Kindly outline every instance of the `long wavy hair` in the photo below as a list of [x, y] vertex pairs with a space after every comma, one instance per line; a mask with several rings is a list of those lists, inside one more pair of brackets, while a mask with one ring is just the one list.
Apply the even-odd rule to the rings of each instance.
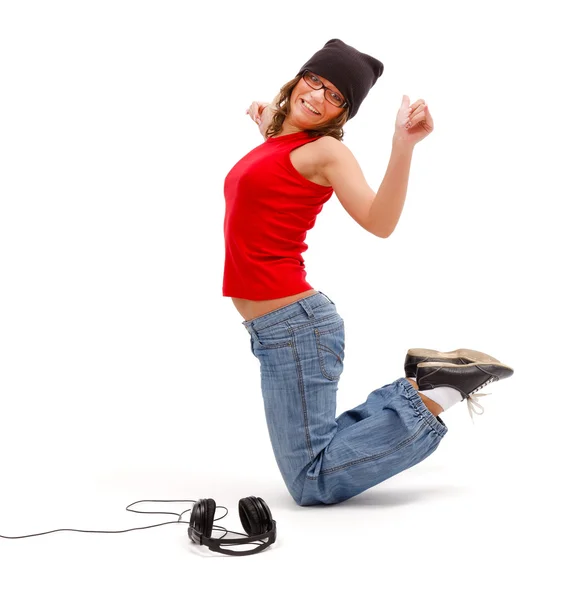
[[[266, 136], [269, 137], [279, 134], [282, 130], [284, 121], [291, 111], [291, 105], [290, 101], [293, 90], [302, 77], [302, 73], [282, 86], [279, 93], [275, 98], [272, 103], [275, 112], [273, 118], [266, 131]], [[348, 108], [345, 108], [339, 116], [313, 129], [306, 129], [310, 137], [318, 137], [328, 135], [342, 141], [344, 134], [343, 127], [349, 118]]]

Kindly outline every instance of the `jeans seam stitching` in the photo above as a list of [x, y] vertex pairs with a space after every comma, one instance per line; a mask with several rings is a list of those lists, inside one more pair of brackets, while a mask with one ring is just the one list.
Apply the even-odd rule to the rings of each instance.
[[[308, 420], [308, 414], [306, 402], [305, 391], [301, 367], [294, 335], [292, 335], [291, 347], [293, 351], [296, 367], [299, 388], [301, 397], [305, 434], [305, 438], [310, 460], [313, 461], [315, 458], [310, 438], [310, 434]], [[293, 330], [289, 327], [291, 334]]]
[[259, 345], [264, 349], [268, 350], [282, 348], [287, 346], [291, 344], [290, 340], [286, 341], [287, 342], [271, 343], [262, 343], [258, 340]]
[[[340, 465], [336, 467], [328, 469], [323, 469], [318, 476], [329, 474], [355, 465], [385, 457], [399, 450], [410, 443], [417, 438], [420, 434], [428, 425], [424, 420], [422, 423], [417, 432], [393, 448], [371, 457], [368, 457]], [[307, 476], [308, 479], [317, 480], [318, 477]]]
[[341, 321], [341, 323], [331, 329], [322, 330], [318, 328], [314, 328], [314, 332], [316, 339], [318, 357], [322, 375], [331, 381], [339, 381], [342, 374], [342, 369], [338, 376], [328, 372], [325, 363], [325, 357], [322, 352], [330, 352], [343, 366], [343, 362], [340, 356], [336, 354], [333, 350], [321, 342], [321, 334], [332, 333], [342, 330], [344, 335], [344, 321]]
[[[319, 333], [331, 333], [343, 328], [344, 328], [345, 324], [343, 320], [340, 320], [342, 321], [333, 324], [330, 328], [320, 329], [319, 328]], [[314, 325], [318, 325], [319, 323], [317, 322], [312, 324]]]
[[[258, 329], [258, 331], [262, 331], [267, 328], [291, 319], [295, 317], [284, 315], [282, 319], [271, 323], [262, 328]], [[319, 308], [322, 306], [328, 306], [328, 303], [323, 303], [311, 308], [313, 309], [313, 316], [309, 317], [306, 313], [306, 311], [303, 313], [298, 314], [304, 314], [307, 318], [314, 319], [314, 310]], [[263, 318], [272, 313], [266, 313], [266, 314], [251, 320], [252, 321], [258, 321], [263, 319]], [[282, 309], [277, 309], [271, 312], [275, 312]], [[293, 316], [299, 316], [297, 314]], [[281, 307], [284, 308], [286, 307]]]
[[332, 381], [337, 381], [340, 379], [341, 373], [337, 376], [332, 375], [327, 371], [325, 363], [325, 358], [322, 352], [328, 352], [340, 361], [340, 357], [331, 349], [324, 345], [320, 343], [319, 332], [315, 329], [316, 340], [319, 359], [320, 366], [323, 376]]
[[[289, 322], [288, 323], [292, 328], [292, 330], [296, 333], [301, 331], [315, 326], [320, 324], [324, 321], [326, 321], [330, 319], [332, 315], [329, 314], [317, 320], [313, 318], [308, 322], [297, 325], [292, 324]], [[335, 327], [337, 324], [335, 321]], [[291, 320], [290, 317], [289, 321]]]
[[292, 317], [285, 318], [281, 321], [266, 326], [262, 328], [255, 328], [256, 333], [262, 332], [277, 325], [285, 324], [289, 327], [292, 332], [297, 332], [304, 329], [318, 325], [324, 321], [330, 318], [331, 314], [323, 317], [318, 320], [314, 320], [311, 317], [311, 321], [296, 326], [291, 324]]

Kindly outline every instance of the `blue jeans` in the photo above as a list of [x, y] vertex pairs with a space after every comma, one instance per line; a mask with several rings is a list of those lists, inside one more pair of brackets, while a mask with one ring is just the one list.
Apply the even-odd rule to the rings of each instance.
[[270, 439], [277, 463], [288, 490], [298, 505], [334, 504], [352, 497], [425, 459], [436, 449], [448, 429], [442, 421], [428, 410], [417, 392], [406, 379], [402, 378], [371, 392], [364, 403], [336, 417], [336, 397], [339, 379], [343, 370], [345, 343], [344, 322], [332, 301], [320, 292], [243, 323], [250, 335], [252, 353], [260, 360], [261, 387]]

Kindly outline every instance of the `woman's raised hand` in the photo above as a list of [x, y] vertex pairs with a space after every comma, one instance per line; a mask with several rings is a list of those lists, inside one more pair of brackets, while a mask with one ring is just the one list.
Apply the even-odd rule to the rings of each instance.
[[409, 143], [414, 145], [429, 135], [434, 130], [434, 122], [428, 107], [423, 99], [418, 100], [411, 105], [409, 97], [404, 94], [401, 106], [397, 114], [394, 137], [394, 141]]
[[[247, 110], [246, 113], [254, 121], [258, 124], [261, 133], [265, 138], [265, 133], [273, 117], [274, 112], [271, 108], [270, 103], [266, 102], [254, 101]], [[264, 110], [269, 106], [269, 110]]]
[[250, 116], [257, 124], [261, 124], [261, 115], [264, 109], [269, 103], [266, 102], [254, 101], [246, 111], [246, 114]]

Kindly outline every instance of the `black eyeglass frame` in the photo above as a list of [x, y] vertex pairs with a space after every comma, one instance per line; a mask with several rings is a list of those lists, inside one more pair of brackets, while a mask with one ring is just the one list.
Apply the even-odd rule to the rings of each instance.
[[[324, 95], [326, 100], [334, 106], [338, 108], [343, 108], [348, 107], [348, 103], [345, 99], [343, 104], [339, 105], [334, 104], [326, 95], [326, 90], [329, 90], [332, 93], [338, 95], [337, 92], [326, 86], [324, 84], [317, 75], [309, 70], [305, 70], [302, 74], [303, 80], [313, 89], [317, 90], [323, 88], [325, 89], [325, 93]], [[314, 87], [313, 82], [309, 82], [305, 77], [309, 73], [318, 79], [321, 85], [318, 87]]]

